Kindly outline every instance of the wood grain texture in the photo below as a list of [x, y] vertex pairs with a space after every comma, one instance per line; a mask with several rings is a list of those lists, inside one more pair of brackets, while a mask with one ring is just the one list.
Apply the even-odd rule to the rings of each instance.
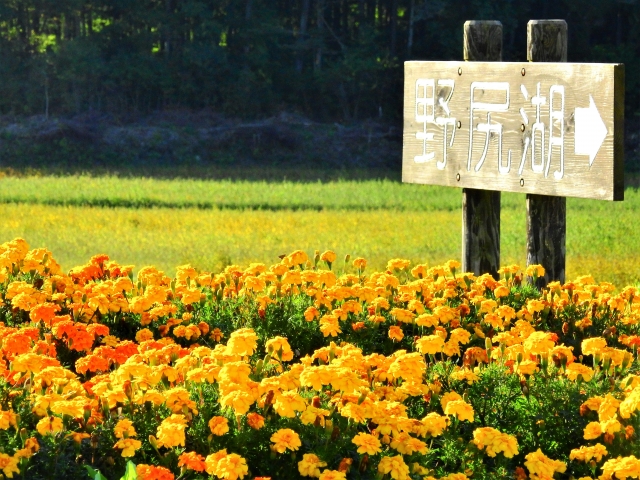
[[463, 189], [462, 218], [462, 240], [463, 250], [462, 255], [463, 263], [462, 268], [464, 272], [472, 272], [476, 275], [490, 273], [494, 278], [499, 279], [498, 269], [500, 268], [500, 221], [501, 199], [500, 192], [474, 189]]
[[502, 61], [503, 28], [501, 22], [497, 21], [468, 21], [464, 24], [463, 47], [463, 59], [466, 61]]
[[[531, 194], [527, 194], [527, 265], [540, 264], [545, 268], [545, 275], [537, 280], [538, 287], [543, 288], [551, 281], [557, 280], [564, 284], [565, 279], [566, 259], [566, 198]], [[529, 62], [566, 62], [568, 46], [567, 25], [564, 20], [540, 20], [528, 22], [527, 54]], [[611, 185], [615, 193], [615, 178]], [[608, 131], [615, 133], [615, 127]], [[615, 97], [610, 101], [615, 105]]]
[[[624, 153], [623, 149], [624, 97], [624, 67], [616, 64], [596, 64], [477, 62], [405, 62], [403, 181], [488, 190], [588, 198], [606, 200], [623, 200], [623, 185]], [[479, 123], [487, 124], [487, 109], [475, 109], [471, 116], [471, 89], [473, 82], [502, 82], [509, 90], [509, 104], [507, 110], [490, 112], [492, 126], [502, 125], [502, 166], [507, 167], [511, 151], [511, 166], [507, 174], [499, 170], [500, 135], [495, 130], [489, 134], [486, 159], [480, 164], [487, 134], [477, 130]], [[606, 130], [606, 135], [592, 162], [590, 156], [576, 153], [576, 109], [590, 109], [591, 97]], [[555, 84], [564, 88], [563, 147], [554, 146], [550, 160], [548, 154], [550, 124], [553, 124], [554, 136], [561, 135], [559, 121], [551, 122], [549, 107], [550, 90]], [[541, 136], [537, 136], [536, 165], [544, 164], [543, 172], [534, 169], [532, 140], [538, 107], [532, 102], [538, 94], [546, 100], [540, 107], [540, 118], [545, 134], [545, 149], [539, 148]], [[506, 101], [506, 93], [475, 87], [473, 100], [497, 105]], [[433, 80], [434, 89], [429, 87], [427, 96], [435, 97], [427, 112], [435, 119], [426, 122], [418, 117], [423, 114], [424, 90], [417, 82]], [[432, 139], [425, 142], [418, 135], [424, 133], [425, 122]], [[432, 159], [415, 160], [424, 153], [433, 154]], [[559, 95], [554, 93], [554, 108], [559, 108]], [[564, 153], [564, 168], [561, 170], [560, 152]], [[453, 92], [443, 81], [452, 81]], [[445, 126], [448, 132], [445, 144]]]
[[527, 26], [527, 59], [531, 62], [567, 62], [568, 41], [568, 29], [566, 21], [562, 20], [530, 20]]
[[[466, 272], [472, 272], [476, 275], [490, 273], [494, 278], [499, 279], [498, 269], [500, 268], [500, 223], [501, 195], [499, 191], [472, 189], [464, 188], [463, 192], [462, 211], [462, 269]], [[502, 45], [503, 31], [502, 24], [497, 21], [467, 21], [464, 25], [463, 57], [465, 61], [502, 61]]]
[[542, 289], [551, 281], [557, 280], [564, 284], [565, 279], [566, 257], [566, 197], [554, 197], [529, 194], [527, 198], [527, 265], [542, 265], [545, 269], [545, 276], [538, 279], [537, 286]]

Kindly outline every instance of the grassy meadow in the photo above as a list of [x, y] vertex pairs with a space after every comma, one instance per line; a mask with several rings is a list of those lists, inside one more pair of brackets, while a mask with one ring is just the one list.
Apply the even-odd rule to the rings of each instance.
[[[231, 263], [246, 265], [251, 262], [273, 263], [279, 256], [300, 248], [308, 251], [331, 249], [342, 255], [363, 256], [369, 260], [369, 269], [382, 269], [390, 258], [399, 257], [434, 264], [461, 257], [461, 193], [459, 189], [405, 184], [388, 180], [342, 181], [324, 183], [193, 180], [75, 176], [8, 177], [0, 178], [0, 242], [23, 236], [33, 247], [47, 247], [65, 269], [81, 264], [97, 253], [106, 253], [122, 264], [155, 265], [172, 275], [178, 265], [189, 263], [199, 268], [216, 271]], [[586, 273], [620, 286], [640, 280], [640, 235], [637, 228], [637, 213], [640, 209], [640, 193], [635, 189], [627, 189], [625, 202], [616, 203], [568, 198], [567, 231], [567, 280]], [[524, 194], [502, 194], [502, 264], [525, 264], [526, 210]]]

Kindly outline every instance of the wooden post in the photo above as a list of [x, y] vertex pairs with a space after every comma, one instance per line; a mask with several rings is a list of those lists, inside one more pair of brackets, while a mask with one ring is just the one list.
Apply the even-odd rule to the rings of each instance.
[[[500, 267], [500, 203], [501, 195], [499, 191], [493, 191], [464, 188], [463, 192], [462, 211], [462, 269], [466, 272], [472, 272], [476, 275], [489, 273], [497, 279], [499, 278], [497, 271]], [[464, 25], [463, 55], [465, 61], [502, 61], [502, 47], [503, 29], [500, 21], [467, 21]]]
[[[551, 281], [565, 282], [566, 248], [566, 198], [562, 197], [527, 194], [527, 265], [540, 264], [545, 268], [545, 277], [539, 279], [537, 284], [539, 288], [544, 287]], [[528, 22], [527, 35], [527, 57], [530, 62], [567, 62], [567, 23], [563, 20], [532, 20]]]

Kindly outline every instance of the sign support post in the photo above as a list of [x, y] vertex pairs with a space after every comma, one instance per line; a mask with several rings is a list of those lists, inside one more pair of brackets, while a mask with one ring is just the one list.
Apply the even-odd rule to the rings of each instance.
[[[537, 286], [541, 288], [546, 286], [552, 279], [565, 283], [566, 251], [566, 197], [531, 194], [527, 194], [526, 200], [527, 210], [527, 265], [540, 264], [545, 268], [545, 276], [538, 279]], [[530, 20], [527, 27], [527, 59], [531, 62], [567, 62], [567, 23], [563, 20]]]
[[[464, 188], [462, 203], [462, 272], [473, 272], [476, 276], [488, 272], [497, 279], [500, 266], [500, 226], [501, 192], [468, 188]], [[502, 58], [502, 50], [503, 28], [500, 21], [467, 21], [464, 25], [463, 57], [465, 61], [495, 61], [500, 62]]]

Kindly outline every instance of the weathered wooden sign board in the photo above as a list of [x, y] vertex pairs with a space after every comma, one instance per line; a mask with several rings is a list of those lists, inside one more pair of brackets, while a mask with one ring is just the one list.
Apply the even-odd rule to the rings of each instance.
[[624, 200], [624, 131], [624, 66], [617, 64], [438, 62], [411, 61], [405, 63], [403, 169], [403, 182], [442, 185], [477, 189], [613, 200]]

